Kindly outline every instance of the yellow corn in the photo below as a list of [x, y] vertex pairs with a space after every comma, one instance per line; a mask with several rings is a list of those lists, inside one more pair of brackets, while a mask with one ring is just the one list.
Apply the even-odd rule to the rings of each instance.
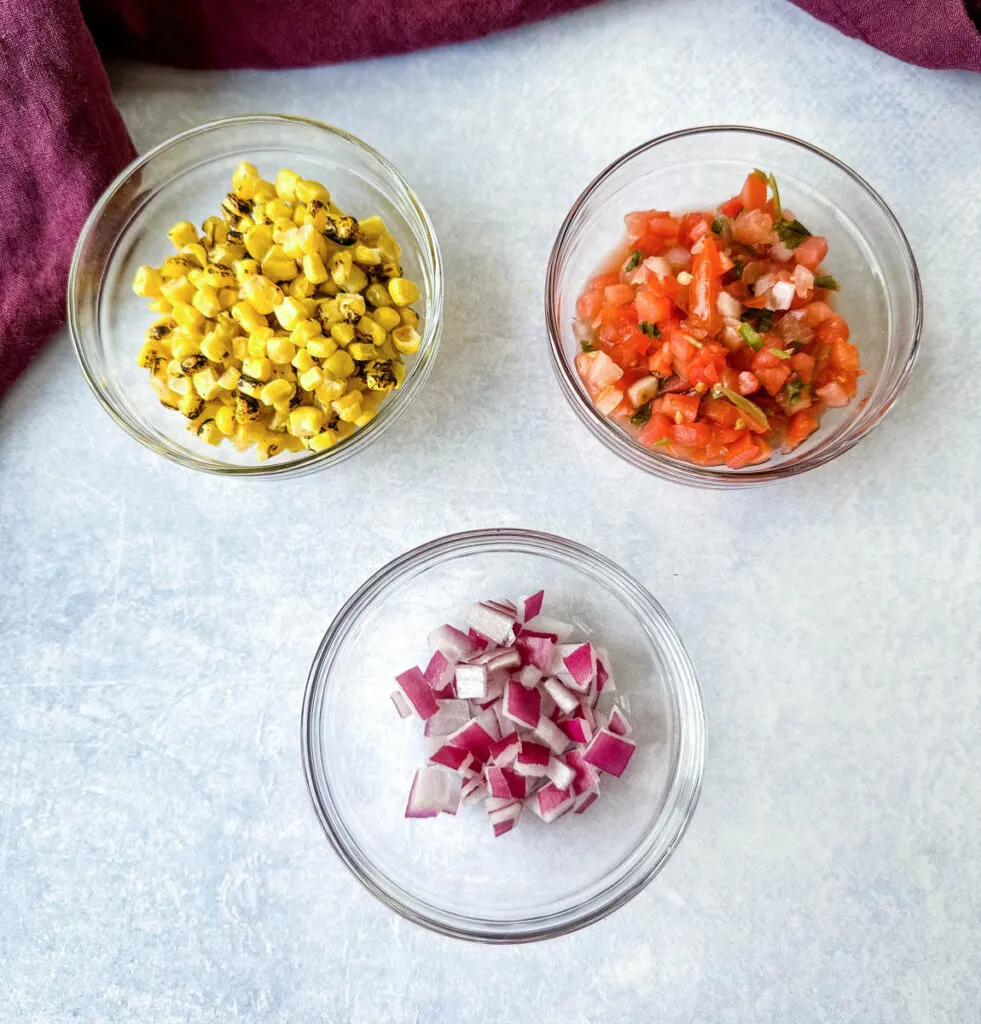
[[302, 259], [302, 269], [306, 279], [313, 285], [317, 285], [328, 279], [328, 272], [320, 256], [316, 253], [306, 253]]
[[162, 281], [161, 290], [165, 299], [174, 306], [178, 304], [190, 302], [197, 290], [187, 277], [182, 276], [178, 278], [166, 279]]
[[195, 242], [183, 245], [180, 249], [180, 255], [201, 269], [204, 269], [208, 261], [207, 252], [202, 244]]
[[231, 268], [232, 264], [237, 260], [245, 257], [246, 251], [243, 244], [232, 244], [226, 241], [215, 245], [211, 250], [210, 258], [212, 263], [217, 264]]
[[379, 282], [373, 282], [366, 287], [364, 295], [367, 301], [372, 305], [376, 307], [392, 307], [392, 301], [390, 295], [386, 286]]
[[169, 313], [172, 307], [170, 302], [164, 298], [161, 297], [156, 299], [148, 305], [148, 309], [152, 312], [157, 313]]
[[290, 201], [296, 198], [296, 187], [301, 181], [300, 176], [293, 171], [288, 169], [281, 169], [278, 173], [275, 180], [276, 191], [279, 197], [283, 200]]
[[379, 249], [359, 243], [354, 246], [353, 257], [355, 262], [362, 265], [372, 266], [381, 264], [383, 261], [383, 252]]
[[300, 273], [290, 284], [288, 290], [290, 296], [297, 299], [304, 299], [312, 297], [316, 287], [308, 280], [304, 274]]
[[396, 387], [400, 387], [404, 381], [406, 374], [405, 364], [400, 360], [392, 360], [392, 366], [396, 379]]
[[180, 250], [181, 247], [187, 244], [198, 242], [198, 233], [196, 227], [191, 223], [187, 221], [175, 223], [168, 232], [168, 237], [176, 249]]
[[241, 284], [241, 291], [244, 298], [260, 313], [264, 315], [272, 314], [274, 310], [283, 300], [283, 293], [279, 286], [267, 277], [259, 275], [248, 278]]
[[178, 256], [171, 256], [166, 259], [159, 269], [159, 273], [165, 280], [183, 278], [193, 268], [193, 264], [189, 260], [184, 257]]
[[320, 432], [324, 419], [324, 414], [319, 408], [306, 406], [294, 409], [289, 415], [289, 422], [288, 427], [289, 433], [297, 437], [310, 437]]
[[[381, 234], [374, 242], [375, 246], [380, 249], [386, 258], [386, 262], [397, 264], [401, 257], [401, 248], [390, 233], [386, 231]], [[389, 277], [397, 277], [402, 275], [400, 273], [388, 274]]]
[[205, 318], [201, 311], [190, 304], [183, 302], [176, 302], [174, 306], [172, 313], [173, 318], [177, 321], [180, 326], [194, 330], [200, 330], [203, 326]]
[[359, 221], [359, 231], [362, 237], [370, 241], [376, 239], [386, 233], [386, 227], [384, 222], [381, 217], [372, 215]]
[[372, 311], [371, 315], [373, 320], [381, 326], [383, 330], [387, 332], [398, 328], [401, 324], [401, 318], [397, 310], [391, 307], [379, 307]]
[[225, 240], [229, 229], [227, 224], [222, 218], [216, 217], [209, 217], [202, 223], [202, 231], [204, 244], [209, 248], [211, 248]]
[[330, 327], [330, 337], [341, 346], [344, 347], [351, 343], [355, 337], [355, 329], [353, 325], [349, 323], [338, 323]]
[[306, 349], [313, 358], [320, 359], [325, 359], [332, 355], [338, 348], [337, 344], [330, 338], [318, 337], [307, 341]]
[[321, 332], [320, 324], [316, 320], [311, 318], [307, 318], [296, 324], [290, 335], [290, 340], [298, 347], [305, 347], [310, 340], [320, 336]]
[[272, 375], [272, 365], [270, 360], [265, 357], [251, 357], [243, 361], [242, 372], [243, 376], [247, 376], [259, 381], [264, 382], [269, 381]]
[[339, 286], [343, 286], [347, 280], [353, 268], [353, 263], [352, 254], [346, 250], [342, 250], [337, 252], [331, 257], [329, 265], [330, 275], [333, 281]]
[[357, 391], [352, 391], [347, 393], [331, 403], [333, 409], [341, 421], [353, 423], [356, 418], [360, 415], [361, 411], [362, 400], [361, 393]]
[[234, 408], [234, 413], [236, 421], [240, 424], [244, 424], [253, 422], [258, 419], [262, 411], [262, 406], [258, 399], [246, 394], [240, 393], [236, 396]]
[[236, 282], [239, 286], [250, 277], [262, 274], [261, 265], [257, 259], [249, 258], [234, 261], [232, 268]]
[[326, 203], [318, 199], [314, 199], [306, 206], [303, 224], [310, 224], [319, 232], [323, 232], [327, 224], [328, 211], [328, 207]]
[[356, 264], [351, 270], [342, 286], [343, 290], [348, 293], [358, 293], [363, 292], [369, 282], [364, 272]]
[[275, 199], [277, 195], [274, 183], [263, 179], [258, 182], [256, 187], [254, 201], [265, 203]]
[[235, 287], [238, 283], [235, 272], [230, 266], [214, 263], [209, 263], [203, 272], [203, 282], [217, 289]]
[[204, 400], [192, 389], [182, 396], [178, 405], [179, 410], [187, 419], [194, 419], [201, 414], [204, 408]]
[[213, 399], [221, 390], [215, 370], [209, 366], [192, 375], [192, 380], [195, 390], [199, 396], [207, 401]]
[[219, 378], [218, 382], [221, 388], [226, 391], [233, 391], [237, 388], [241, 375], [238, 369], [233, 366], [229, 366], [224, 371]]
[[283, 451], [285, 447], [279, 437], [271, 435], [260, 440], [256, 445], [255, 456], [258, 462], [264, 461], [275, 456]]
[[257, 168], [247, 161], [241, 161], [232, 176], [232, 189], [238, 197], [245, 200], [254, 200], [261, 178]]
[[325, 360], [324, 365], [325, 369], [332, 375], [337, 378], [348, 378], [354, 373], [355, 365], [353, 358], [346, 351], [338, 350]]
[[292, 280], [299, 273], [296, 261], [287, 255], [281, 245], [273, 245], [267, 252], [261, 261], [262, 270], [264, 275], [275, 282]]
[[283, 379], [275, 379], [266, 384], [262, 389], [260, 393], [260, 397], [264, 404], [268, 406], [274, 405], [276, 402], [289, 401], [295, 393], [295, 388], [293, 384]]
[[326, 188], [320, 183], [314, 180], [299, 180], [294, 187], [294, 198], [299, 202], [308, 204], [314, 200], [318, 200], [326, 204], [330, 202], [330, 195]]
[[305, 349], [301, 348], [296, 353], [291, 361], [291, 365], [300, 373], [306, 372], [315, 365], [313, 356]]
[[217, 292], [213, 287], [205, 285], [196, 291], [191, 304], [205, 318], [214, 318], [222, 309], [222, 305]]
[[145, 298], [155, 298], [161, 295], [161, 287], [163, 280], [159, 271], [155, 268], [145, 265], [138, 268], [132, 287], [135, 294]]
[[236, 385], [236, 393], [256, 399], [258, 399], [266, 382], [258, 380], [248, 375], [243, 373], [240, 377]]
[[400, 353], [407, 354], [415, 353], [418, 349], [421, 341], [421, 337], [416, 329], [410, 326], [402, 326], [392, 331], [391, 335], [392, 341], [395, 347]]
[[420, 294], [418, 286], [413, 282], [405, 278], [395, 277], [388, 281], [388, 289], [394, 303], [398, 306], [406, 306], [418, 301]]
[[345, 381], [335, 379], [332, 377], [325, 377], [322, 382], [317, 388], [314, 394], [315, 400], [326, 412], [333, 401], [340, 398], [347, 390]]
[[233, 357], [237, 360], [241, 361], [249, 356], [248, 345], [248, 339], [244, 337], [238, 336], [232, 340], [232, 347]]
[[289, 364], [296, 353], [296, 347], [290, 339], [282, 336], [276, 336], [268, 341], [266, 347], [268, 358], [275, 364]]
[[418, 328], [420, 320], [418, 314], [411, 308], [405, 307], [400, 310], [402, 325]]
[[291, 331], [303, 320], [307, 318], [306, 309], [297, 298], [288, 297], [276, 306], [274, 311], [278, 321], [283, 328]]
[[269, 225], [263, 224], [252, 228], [245, 234], [245, 245], [249, 256], [258, 261], [262, 260], [273, 245], [273, 231]]
[[267, 356], [268, 344], [275, 336], [274, 330], [267, 326], [258, 329], [250, 333], [248, 339], [248, 355], [252, 358], [262, 358]]
[[221, 433], [226, 436], [231, 436], [235, 430], [235, 415], [233, 406], [224, 406], [215, 413], [215, 422], [216, 426]]
[[365, 383], [370, 390], [377, 392], [385, 392], [395, 389], [398, 385], [392, 361], [388, 360], [377, 360], [368, 364], [365, 370]]
[[358, 322], [356, 326], [357, 333], [369, 341], [374, 345], [379, 345], [383, 343], [386, 337], [386, 331], [371, 315], [364, 315]]
[[318, 286], [317, 294], [320, 296], [332, 298], [340, 293], [340, 288], [334, 283], [332, 279], [328, 278]]
[[375, 345], [367, 342], [354, 342], [348, 346], [347, 350], [350, 356], [355, 360], [359, 362], [364, 362], [373, 360], [378, 356], [378, 351]]
[[317, 452], [329, 449], [338, 443], [339, 438], [338, 434], [334, 431], [330, 429], [326, 429], [318, 433], [305, 439], [305, 447], [312, 452]]
[[223, 363], [231, 354], [225, 341], [217, 331], [209, 331], [201, 340], [201, 355], [215, 363]]
[[324, 381], [324, 376], [319, 366], [315, 365], [301, 374], [299, 378], [300, 387], [309, 392], [313, 392]]
[[363, 295], [345, 293], [336, 298], [336, 307], [341, 317], [350, 324], [357, 323], [366, 313], [366, 305]]
[[232, 315], [245, 331], [251, 332], [268, 326], [265, 317], [260, 314], [251, 304], [245, 301], [240, 301], [234, 305], [231, 311]]
[[238, 300], [238, 291], [234, 288], [223, 288], [218, 291], [219, 302], [223, 311], [230, 310]]

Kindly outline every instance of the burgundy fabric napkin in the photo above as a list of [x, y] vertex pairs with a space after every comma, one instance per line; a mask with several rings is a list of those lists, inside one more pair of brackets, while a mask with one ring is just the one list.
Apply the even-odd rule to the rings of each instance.
[[[66, 278], [72, 250], [85, 217], [103, 188], [135, 154], [113, 102], [101, 57], [120, 55], [177, 66], [204, 68], [299, 66], [364, 58], [464, 40], [585, 5], [594, 0], [206, 0], [80, 0], [33, 0], [0, 0], [0, 396], [64, 319]], [[797, 5], [844, 32], [907, 61], [930, 67], [954, 67], [981, 71], [981, 39], [972, 17], [977, 20], [977, 0], [793, 0]]]

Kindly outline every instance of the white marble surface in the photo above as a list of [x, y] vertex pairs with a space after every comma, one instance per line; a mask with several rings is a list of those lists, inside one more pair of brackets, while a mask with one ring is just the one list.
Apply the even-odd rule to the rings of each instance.
[[[140, 150], [205, 119], [258, 109], [304, 113], [348, 128], [391, 156], [428, 205], [446, 253], [448, 300], [443, 352], [425, 394], [393, 431], [352, 464], [293, 483], [234, 483], [193, 474], [158, 460], [120, 432], [89, 393], [62, 332], [0, 406], [0, 639], [0, 1020], [5, 1024], [129, 1021], [290, 1024], [500, 1022], [964, 1022], [977, 1020], [981, 989], [981, 809], [978, 587], [981, 565], [979, 516], [977, 127], [981, 121], [981, 78], [912, 68], [838, 35], [778, 0], [626, 0], [471, 45], [353, 66], [272, 74], [188, 74], [133, 66], [113, 69], [117, 97]], [[660, 879], [623, 911], [578, 935], [528, 948], [480, 948], [437, 937], [400, 920], [365, 893], [328, 850], [309, 805], [300, 766], [298, 717], [305, 674], [323, 628], [364, 576], [407, 547], [449, 531], [494, 524], [545, 528], [589, 544], [626, 566], [662, 600], [684, 635], [702, 678], [711, 734], [704, 795], [690, 832]], [[927, 318], [922, 357], [905, 396], [881, 428], [837, 463], [787, 484], [727, 495], [686, 490], [645, 477], [601, 450], [563, 404], [546, 358], [541, 303], [545, 257], [565, 210], [592, 175], [626, 148], [669, 129], [730, 120], [792, 131], [838, 154], [882, 190], [908, 232], [923, 274]], [[500, 455], [523, 442], [533, 454], [526, 464]], [[349, 509], [360, 511], [357, 529], [336, 531]]]

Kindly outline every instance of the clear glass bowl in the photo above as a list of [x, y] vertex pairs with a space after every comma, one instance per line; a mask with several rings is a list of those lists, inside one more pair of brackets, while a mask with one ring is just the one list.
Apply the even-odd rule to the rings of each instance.
[[[435, 361], [442, 326], [443, 274], [439, 248], [429, 216], [397, 170], [378, 152], [345, 131], [307, 119], [281, 115], [249, 115], [212, 122], [173, 137], [130, 164], [107, 189], [84, 224], [74, 255], [68, 283], [68, 320], [74, 346], [86, 378], [105, 408], [128, 433], [154, 451], [182, 465], [209, 472], [250, 476], [295, 475], [349, 458], [381, 435], [397, 420], [422, 389]], [[200, 223], [217, 212], [238, 161], [248, 158], [268, 177], [284, 166], [324, 183], [344, 210], [358, 216], [381, 215], [403, 248], [404, 274], [419, 283], [423, 342], [410, 363], [404, 385], [383, 403], [376, 418], [339, 445], [319, 453], [285, 453], [259, 464], [253, 451], [239, 453], [228, 444], [213, 448], [186, 430], [184, 417], [160, 404], [136, 358], [153, 315], [130, 288], [136, 269], [142, 264], [158, 265], [173, 252], [166, 232], [178, 219]]]
[[[860, 176], [830, 154], [790, 136], [751, 127], [717, 126], [690, 129], [656, 138], [625, 154], [596, 177], [573, 205], [554, 242], [547, 272], [545, 302], [552, 363], [562, 392], [587, 428], [614, 453], [641, 469], [675, 482], [714, 488], [746, 486], [791, 476], [826, 463], [852, 447], [880, 421], [901, 393], [915, 362], [922, 324], [922, 294], [915, 260], [903, 231], [884, 201]], [[784, 205], [816, 233], [827, 236], [830, 251], [825, 264], [842, 285], [836, 308], [847, 320], [867, 374], [860, 379], [858, 395], [848, 407], [825, 411], [818, 431], [790, 453], [776, 451], [768, 463], [739, 470], [692, 465], [642, 446], [595, 409], [573, 363], [580, 344], [573, 333], [576, 299], [604, 256], [623, 238], [625, 213], [653, 207], [675, 211], [713, 207], [736, 192], [749, 171], [758, 167], [775, 173]]]
[[[310, 670], [302, 715], [303, 757], [308, 786], [325, 834], [341, 859], [374, 895], [410, 920], [451, 936], [493, 943], [530, 941], [562, 934], [596, 921], [631, 899], [657, 874], [681, 839], [697, 803], [704, 760], [704, 716], [696, 674], [675, 630], [656, 600], [618, 566], [585, 547], [546, 533], [502, 529], [453, 534], [407, 552], [376, 573], [347, 601], [326, 632]], [[622, 779], [603, 778], [601, 798], [582, 816], [567, 815], [549, 826], [527, 811], [513, 832], [495, 840], [482, 805], [461, 807], [457, 815], [410, 821], [403, 814], [414, 771], [426, 762], [422, 723], [415, 716], [401, 722], [390, 700], [395, 675], [429, 658], [425, 637], [437, 624], [460, 623], [467, 608], [481, 598], [529, 594], [542, 586], [546, 593], [546, 614], [573, 620], [611, 651], [619, 701], [629, 712], [638, 748]]]

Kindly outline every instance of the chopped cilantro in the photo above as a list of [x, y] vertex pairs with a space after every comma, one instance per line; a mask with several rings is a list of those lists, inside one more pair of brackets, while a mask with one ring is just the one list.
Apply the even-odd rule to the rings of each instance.
[[808, 385], [798, 378], [793, 378], [785, 386], [786, 395], [788, 404], [792, 405], [796, 403], [800, 400], [801, 396], [808, 387]]
[[583, 352], [589, 352], [596, 351], [596, 346], [590, 342], [586, 340], [582, 340], [580, 344]]
[[631, 417], [631, 423], [638, 426], [642, 426], [648, 422], [651, 416], [651, 402], [649, 401], [639, 407]]
[[639, 250], [634, 250], [624, 267], [625, 272], [632, 271], [638, 267], [645, 255]]
[[661, 332], [656, 324], [645, 321], [641, 321], [638, 325], [639, 329], [649, 338], [661, 338]]
[[797, 220], [790, 221], [780, 218], [774, 224], [774, 228], [783, 243], [789, 248], [795, 248], [807, 237], [812, 233]]
[[831, 290], [839, 290], [839, 286], [837, 281], [832, 275], [826, 274], [823, 274], [814, 276], [814, 285], [819, 288], [823, 288]]
[[767, 183], [772, 193], [775, 216], [780, 219], [782, 210], [779, 191], [775, 177], [772, 173], [764, 172], [757, 168], [753, 172]]
[[736, 259], [738, 260], [734, 260], [733, 266], [730, 271], [735, 279], [740, 279], [742, 276], [744, 268], [744, 261]]
[[761, 333], [767, 333], [772, 327], [773, 311], [768, 309], [746, 309], [741, 315], [741, 321], [750, 323], [754, 328]]
[[715, 217], [711, 224], [711, 229], [713, 233], [719, 236], [723, 236], [729, 229], [729, 218], [720, 215]]
[[756, 332], [750, 324], [745, 322], [740, 325], [738, 332], [740, 336], [747, 345], [755, 351], [759, 351], [762, 348], [763, 340], [760, 334]]

